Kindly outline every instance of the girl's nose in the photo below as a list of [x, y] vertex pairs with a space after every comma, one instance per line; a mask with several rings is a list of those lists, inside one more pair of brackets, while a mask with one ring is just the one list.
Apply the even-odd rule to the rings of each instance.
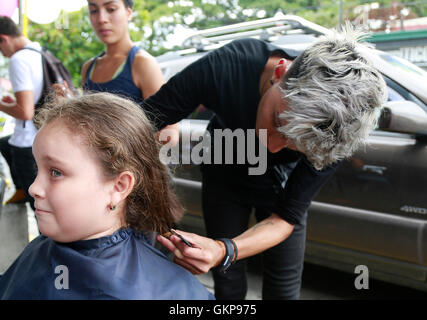
[[41, 186], [38, 176], [37, 176], [29, 188], [28, 193], [29, 191], [30, 196], [34, 198], [43, 198], [44, 196], [44, 192]]

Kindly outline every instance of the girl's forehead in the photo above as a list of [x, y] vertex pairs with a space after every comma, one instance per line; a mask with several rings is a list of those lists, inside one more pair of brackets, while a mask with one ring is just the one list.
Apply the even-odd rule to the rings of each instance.
[[62, 131], [60, 132], [70, 131], [70, 133], [72, 133], [72, 129], [70, 127], [69, 121], [63, 118], [59, 118], [51, 120], [44, 125], [43, 125], [42, 129], [44, 129], [49, 132]]
[[54, 120], [41, 128], [37, 134], [35, 142], [33, 145], [33, 150], [40, 155], [52, 154], [64, 159], [67, 163], [76, 159], [92, 159], [97, 163], [98, 159], [93, 149], [88, 142], [87, 136], [83, 133], [82, 129], [78, 130], [73, 130], [62, 120]]
[[[57, 139], [66, 143], [66, 140], [77, 142], [79, 144], [83, 144], [84, 141], [86, 141], [86, 137], [81, 128], [79, 129], [73, 127], [70, 122], [62, 118], [60, 119], [56, 119], [49, 122], [42, 126], [38, 133], [38, 136], [41, 132], [43, 138], [48, 139]], [[65, 135], [68, 139], [64, 140]]]

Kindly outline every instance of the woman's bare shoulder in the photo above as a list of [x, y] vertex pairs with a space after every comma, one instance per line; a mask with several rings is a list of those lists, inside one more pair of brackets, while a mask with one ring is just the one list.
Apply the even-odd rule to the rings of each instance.
[[149, 64], [153, 64], [151, 63], [157, 64], [157, 62], [155, 58], [148, 52], [143, 49], [140, 48], [135, 55], [135, 59], [133, 60], [138, 64], [142, 64], [144, 65]]

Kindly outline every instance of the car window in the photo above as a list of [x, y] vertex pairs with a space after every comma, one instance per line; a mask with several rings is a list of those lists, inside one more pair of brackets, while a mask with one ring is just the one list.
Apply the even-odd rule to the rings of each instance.
[[407, 100], [404, 97], [395, 90], [389, 86], [387, 86], [388, 96], [388, 101], [402, 101]]
[[383, 76], [383, 77], [386, 82], [388, 93], [388, 101], [393, 101], [406, 100], [411, 101], [417, 104], [424, 110], [427, 112], [427, 105], [405, 88], [403, 87], [395, 81], [388, 77], [384, 75]]
[[414, 76], [425, 81], [427, 81], [427, 72], [410, 62], [404, 59], [389, 54], [383, 53], [379, 55], [382, 59], [390, 64], [394, 67], [397, 68], [407, 76], [409, 76], [413, 77]]
[[404, 59], [379, 51], [374, 51], [377, 53], [371, 56], [372, 60], [385, 79], [388, 87], [395, 91], [389, 90], [390, 100], [395, 101], [395, 99], [400, 99], [399, 95], [406, 100], [411, 101], [417, 104], [427, 112], [427, 72], [410, 62]]

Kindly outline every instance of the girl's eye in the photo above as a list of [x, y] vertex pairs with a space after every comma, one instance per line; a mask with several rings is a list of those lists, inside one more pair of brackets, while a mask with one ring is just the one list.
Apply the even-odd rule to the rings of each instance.
[[54, 177], [58, 177], [62, 176], [62, 173], [59, 171], [55, 169], [51, 169], [51, 176]]

